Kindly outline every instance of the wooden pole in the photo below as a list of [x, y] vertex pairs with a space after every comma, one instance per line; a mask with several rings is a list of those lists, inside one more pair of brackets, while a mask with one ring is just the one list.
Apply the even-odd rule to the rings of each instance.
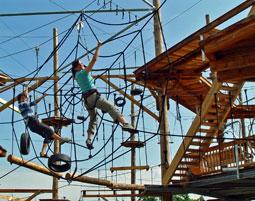
[[92, 184], [105, 186], [114, 190], [116, 189], [121, 190], [144, 190], [144, 185], [133, 184], [115, 183], [112, 182], [108, 180], [95, 178], [86, 176], [81, 176], [77, 177], [75, 176], [72, 178], [71, 176], [73, 175], [71, 173], [67, 173], [65, 177], [66, 179], [74, 181], [78, 181], [80, 182]]
[[10, 163], [13, 163], [36, 171], [44, 174], [58, 178], [62, 177], [62, 175], [58, 173], [52, 172], [48, 169], [35, 163], [24, 160], [21, 158], [11, 155], [9, 155], [7, 159]]
[[[54, 116], [56, 117], [60, 117], [60, 112], [58, 108], [59, 104], [58, 91], [59, 88], [58, 81], [54, 81]], [[52, 199], [58, 199], [58, 180], [57, 178], [53, 178], [52, 191], [53, 189], [52, 195]], [[58, 50], [56, 50], [56, 51], [53, 58], [53, 65], [54, 77], [58, 77]], [[53, 31], [53, 49], [55, 50], [58, 44], [58, 33], [56, 28], [54, 28]], [[59, 141], [55, 140], [54, 143], [54, 152], [55, 154], [60, 152], [60, 148]], [[59, 128], [54, 127], [55, 133], [58, 132]]]
[[[134, 128], [136, 126], [135, 123], [136, 118], [135, 117], [135, 107], [133, 102], [131, 102], [131, 124]], [[131, 165], [132, 167], [136, 166], [136, 148], [132, 147], [131, 150]], [[131, 184], [135, 184], [136, 182], [136, 169], [131, 169]], [[130, 133], [131, 137], [130, 135], [130, 140], [133, 141], [135, 140], [135, 135], [134, 133]], [[135, 196], [132, 196], [131, 199], [131, 201], [136, 201], [136, 197]], [[131, 191], [131, 194], [134, 195], [136, 192], [135, 191]], [[131, 90], [134, 90], [134, 85], [132, 85]]]
[[[170, 133], [169, 129], [168, 120], [169, 122], [168, 115], [168, 105], [167, 107], [168, 102], [168, 98], [165, 91], [166, 90], [166, 86], [164, 86], [163, 92], [159, 96], [159, 102], [160, 102], [159, 106], [160, 112], [159, 110], [160, 122], [160, 135], [161, 133], [160, 140], [161, 160], [161, 182], [163, 185], [163, 179], [165, 175], [165, 172], [169, 166], [170, 161], [169, 140], [168, 134]], [[154, 17], [154, 31], [155, 51], [155, 55], [157, 56], [161, 54], [163, 52], [162, 47], [162, 35], [160, 23], [160, 13], [158, 10], [158, 12]], [[171, 201], [172, 197], [170, 193], [164, 193], [162, 196], [162, 201]], [[153, 4], [156, 10], [160, 7], [160, 0], [153, 0]], [[168, 83], [166, 82], [165, 81], [164, 85]]]

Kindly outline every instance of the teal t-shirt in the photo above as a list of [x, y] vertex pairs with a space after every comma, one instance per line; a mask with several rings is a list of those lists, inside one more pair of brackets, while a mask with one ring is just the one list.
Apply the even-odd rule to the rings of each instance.
[[90, 73], [89, 73], [85, 70], [80, 70], [80, 71], [76, 73], [75, 78], [83, 93], [96, 88], [94, 84], [94, 80]]

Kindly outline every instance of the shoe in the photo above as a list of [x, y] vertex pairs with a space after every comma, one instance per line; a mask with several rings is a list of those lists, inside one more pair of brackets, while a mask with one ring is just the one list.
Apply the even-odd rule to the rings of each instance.
[[87, 147], [90, 151], [91, 150], [94, 148], [92, 144], [92, 140], [91, 139], [87, 139], [86, 142]]
[[40, 157], [44, 158], [48, 158], [48, 155], [46, 153], [40, 152]]
[[132, 133], [138, 133], [138, 132], [133, 126], [128, 123], [125, 123], [124, 125], [123, 123], [122, 130], [125, 131]]
[[63, 145], [65, 143], [69, 143], [73, 141], [69, 138], [67, 137], [62, 137], [60, 140], [60, 145]]

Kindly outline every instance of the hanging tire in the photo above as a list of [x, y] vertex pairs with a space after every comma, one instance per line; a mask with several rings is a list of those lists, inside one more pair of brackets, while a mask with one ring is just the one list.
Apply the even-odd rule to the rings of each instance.
[[50, 169], [55, 172], [63, 172], [68, 171], [71, 167], [71, 158], [68, 156], [64, 154], [55, 154], [51, 156], [50, 156], [48, 160], [48, 165], [49, 169]]
[[28, 155], [30, 150], [30, 135], [27, 133], [22, 133], [21, 137], [20, 138], [20, 153], [23, 155]]
[[126, 101], [124, 97], [119, 96], [119, 97], [116, 98], [116, 96], [114, 100], [115, 105], [117, 105], [119, 107], [123, 107], [126, 103]]

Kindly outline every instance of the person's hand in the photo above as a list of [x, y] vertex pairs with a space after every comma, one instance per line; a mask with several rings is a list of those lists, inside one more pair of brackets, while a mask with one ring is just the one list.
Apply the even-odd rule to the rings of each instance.
[[102, 42], [100, 41], [98, 41], [97, 46], [100, 47], [102, 46]]

